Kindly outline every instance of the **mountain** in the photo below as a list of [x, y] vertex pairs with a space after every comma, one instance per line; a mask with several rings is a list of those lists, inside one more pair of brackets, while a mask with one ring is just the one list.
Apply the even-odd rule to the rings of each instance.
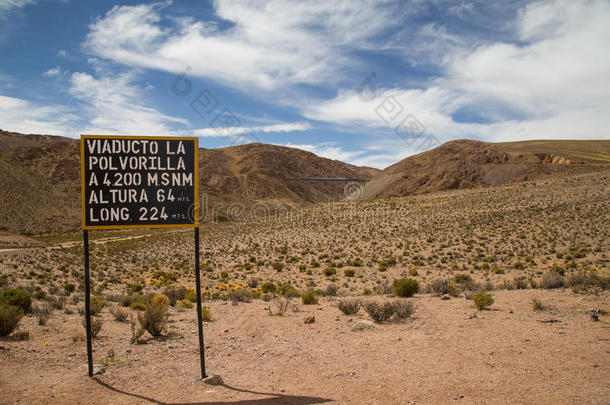
[[394, 197], [446, 190], [468, 188], [480, 186], [491, 186], [552, 176], [610, 168], [610, 141], [536, 141], [497, 143], [490, 143], [468, 140], [456, 140], [444, 144], [434, 149], [407, 158], [388, 167], [378, 174], [365, 186], [363, 196], [367, 198]]
[[256, 200], [288, 200], [294, 202], [327, 202], [330, 197], [334, 198], [335, 184], [321, 181], [304, 182], [296, 179], [307, 177], [345, 177], [369, 180], [380, 171], [372, 168], [354, 166], [339, 161], [322, 158], [312, 153], [298, 149], [266, 144], [255, 143], [251, 144], [215, 149], [200, 150], [200, 185], [208, 194]]
[[[320, 181], [306, 182], [295, 180], [302, 177], [344, 177], [371, 179], [380, 170], [364, 167], [358, 167], [335, 160], [327, 159], [299, 149], [263, 144], [250, 144], [216, 149], [199, 149], [200, 191], [206, 196], [202, 199], [219, 218], [230, 216], [226, 211], [231, 203], [238, 203], [248, 207], [262, 200], [280, 202], [296, 205], [327, 201], [336, 194], [342, 197], [342, 186]], [[0, 130], [0, 229], [24, 234], [35, 233], [62, 232], [79, 229], [80, 225], [80, 157], [79, 140], [55, 136], [19, 134]]]

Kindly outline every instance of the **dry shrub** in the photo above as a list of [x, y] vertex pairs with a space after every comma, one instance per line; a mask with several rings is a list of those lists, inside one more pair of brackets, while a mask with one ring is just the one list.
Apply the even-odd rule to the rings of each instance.
[[436, 279], [438, 280], [433, 280], [428, 286], [427, 290], [436, 296], [441, 296], [449, 293], [448, 287], [450, 281], [446, 279]]
[[169, 299], [162, 295], [157, 295], [152, 299], [150, 303], [142, 313], [138, 314], [138, 320], [142, 328], [150, 333], [154, 337], [160, 336], [166, 325], [168, 317]]
[[415, 311], [415, 308], [412, 302], [405, 299], [399, 299], [392, 301], [394, 312], [394, 317], [398, 320], [402, 320], [407, 319], [411, 317]]
[[131, 344], [135, 344], [139, 342], [139, 340], [142, 336], [145, 331], [144, 330], [136, 321], [136, 319], [132, 316], [134, 315], [130, 315], [130, 322], [131, 338], [130, 340]]
[[129, 316], [129, 312], [123, 308], [117, 305], [114, 305], [110, 310], [110, 312], [114, 317], [116, 321], [121, 322], [127, 322], [127, 320]]
[[543, 275], [542, 282], [542, 287], [546, 289], [562, 288], [564, 285], [564, 278], [557, 272], [552, 270], [547, 272]]
[[52, 308], [53, 309], [60, 310], [64, 309], [65, 306], [67, 302], [67, 297], [63, 296], [57, 296], [51, 295], [46, 298], [46, 300]]
[[45, 325], [50, 318], [52, 314], [53, 310], [52, 306], [48, 303], [41, 303], [37, 304], [33, 304], [30, 311], [34, 314], [37, 319], [39, 325]]
[[176, 286], [172, 287], [169, 287], [163, 290], [163, 295], [165, 295], [169, 300], [171, 306], [175, 306], [177, 302], [182, 300], [185, 299], [187, 293], [187, 289], [183, 286], [174, 287]]
[[[101, 330], [103, 325], [103, 321], [101, 318], [92, 316], [91, 319], [91, 332], [92, 338], [98, 337], [97, 336]], [[83, 317], [82, 322], [82, 324], [86, 331], [86, 319], [87, 318]]]
[[532, 301], [532, 307], [534, 311], [541, 311], [545, 308], [541, 300], [537, 298], [533, 298]]
[[241, 302], [248, 303], [252, 301], [252, 295], [249, 289], [245, 288], [241, 288], [241, 289], [233, 291], [231, 291], [228, 295], [228, 297], [231, 301], [233, 305], [238, 305], [240, 301]]
[[267, 308], [270, 315], [273, 316], [281, 316], [285, 315], [290, 305], [290, 300], [284, 297], [280, 297], [272, 300]]
[[346, 315], [352, 315], [357, 314], [361, 306], [361, 301], [359, 300], [340, 300], [337, 304], [338, 309]]
[[407, 319], [411, 317], [415, 311], [413, 303], [406, 299], [396, 299], [391, 301], [387, 301], [382, 303], [376, 302], [368, 302], [364, 304], [364, 308], [367, 313], [376, 323], [386, 322], [391, 320], [398, 321]]
[[212, 322], [214, 319], [213, 314], [210, 307], [208, 306], [202, 305], [201, 308], [201, 314], [202, 322]]

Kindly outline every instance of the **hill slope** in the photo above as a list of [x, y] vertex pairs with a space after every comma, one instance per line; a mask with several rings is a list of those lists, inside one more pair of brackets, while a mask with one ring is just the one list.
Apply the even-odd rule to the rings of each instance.
[[432, 150], [409, 157], [385, 169], [371, 180], [364, 189], [364, 198], [395, 197], [437, 191], [495, 185], [534, 179], [552, 175], [584, 172], [606, 167], [610, 157], [610, 141], [536, 141], [501, 143], [496, 144], [467, 140], [456, 140], [444, 144]]
[[[18, 134], [0, 130], [0, 229], [20, 233], [36, 233], [59, 232], [78, 229], [80, 225], [80, 159], [79, 140], [55, 136]], [[323, 158], [302, 150], [272, 145], [251, 144], [216, 149], [199, 149], [200, 191], [207, 196], [202, 199], [212, 211], [217, 203], [220, 208], [214, 211], [222, 217], [231, 201], [248, 206], [260, 200], [275, 200], [297, 205], [328, 200], [333, 194], [334, 185], [323, 182], [300, 182], [289, 179], [301, 177], [354, 177], [370, 179], [379, 170], [351, 165], [339, 161]]]

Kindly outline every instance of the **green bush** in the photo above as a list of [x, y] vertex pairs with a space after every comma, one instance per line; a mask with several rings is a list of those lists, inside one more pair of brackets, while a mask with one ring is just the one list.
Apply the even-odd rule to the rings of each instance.
[[479, 293], [475, 293], [472, 297], [474, 304], [478, 309], [483, 309], [491, 306], [494, 302], [492, 295], [484, 292], [477, 292]]
[[184, 299], [185, 299], [193, 303], [197, 302], [197, 295], [195, 290], [194, 289], [190, 289], [186, 294]]
[[306, 291], [301, 294], [302, 303], [305, 305], [314, 305], [318, 303], [318, 298], [314, 292], [312, 291]]
[[336, 275], [336, 268], [332, 267], [326, 267], [323, 272], [323, 273], [326, 277], [330, 277]]
[[457, 297], [460, 295], [461, 291], [461, 290], [457, 285], [455, 282], [449, 282], [447, 286], [447, 293], [453, 297]]
[[43, 290], [37, 290], [34, 294], [34, 298], [38, 300], [41, 300], [45, 298], [46, 296], [46, 292]]
[[90, 309], [91, 315], [96, 315], [100, 313], [106, 304], [106, 298], [103, 296], [95, 296], [91, 298], [90, 303]]
[[395, 296], [402, 297], [410, 297], [419, 291], [419, 285], [417, 281], [413, 279], [409, 278], [402, 278], [394, 280], [393, 285], [393, 292]]
[[29, 312], [31, 307], [31, 299], [30, 295], [26, 290], [19, 288], [12, 288], [4, 291], [0, 296], [0, 304], [4, 304], [16, 307], [24, 313]]
[[67, 294], [70, 294], [75, 291], [75, 285], [72, 283], [66, 282], [63, 286], [64, 289]]
[[164, 329], [168, 319], [169, 300], [164, 296], [160, 295], [153, 298], [150, 303], [142, 313], [138, 314], [138, 320], [142, 328], [150, 333], [154, 337], [160, 336]]
[[347, 277], [354, 277], [355, 275], [355, 270], [351, 269], [345, 269], [344, 271], [344, 275]]
[[456, 274], [454, 277], [454, 281], [459, 284], [467, 285], [473, 281], [470, 275], [463, 273], [459, 273], [461, 274]]
[[177, 302], [177, 306], [181, 308], [189, 309], [193, 307], [193, 303], [190, 301], [186, 299], [184, 299]]
[[145, 311], [147, 307], [147, 306], [145, 303], [141, 302], [132, 302], [129, 307], [134, 310], [143, 311]]
[[131, 283], [133, 284], [128, 284], [128, 289], [130, 293], [138, 293], [142, 291], [144, 287], [142, 284], [136, 283]]
[[279, 294], [289, 298], [292, 297], [297, 297], [300, 295], [299, 294], [295, 287], [288, 283], [284, 283], [286, 284], [279, 284], [277, 288], [277, 291]]
[[263, 293], [272, 293], [276, 291], [276, 287], [274, 283], [269, 281], [267, 282], [266, 282], [261, 285], [261, 289]]
[[272, 268], [277, 271], [280, 272], [283, 270], [284, 266], [284, 264], [280, 262], [276, 261], [272, 263]]
[[14, 306], [0, 303], [0, 336], [8, 336], [18, 325], [23, 315], [22, 311], [18, 308]]
[[201, 308], [202, 312], [202, 322], [211, 322], [215, 319], [213, 319], [213, 314], [210, 307], [204, 305], [203, 304]]

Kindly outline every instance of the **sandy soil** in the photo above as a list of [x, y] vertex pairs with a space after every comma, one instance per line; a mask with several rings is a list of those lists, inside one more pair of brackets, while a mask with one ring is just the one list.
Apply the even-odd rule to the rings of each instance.
[[[94, 342], [95, 363], [105, 365], [105, 372], [93, 379], [87, 378], [85, 342], [78, 337], [84, 333], [77, 307], [83, 300], [83, 252], [79, 233], [37, 237], [45, 246], [0, 253], [0, 289], [19, 286], [38, 296], [36, 304], [68, 302], [68, 311], [57, 309], [45, 327], [30, 315], [23, 318], [16, 332], [29, 332], [29, 340], [0, 339], [0, 403], [56, 403], [299, 404], [330, 403], [348, 404], [469, 403], [610, 403], [610, 315], [602, 315], [597, 323], [585, 312], [596, 308], [610, 312], [610, 228], [610, 172], [597, 173], [496, 187], [445, 192], [406, 198], [316, 205], [310, 209], [273, 214], [262, 218], [237, 215], [231, 222], [205, 223], [201, 228], [202, 290], [217, 320], [205, 325], [207, 371], [223, 376], [225, 386], [210, 386], [200, 382], [195, 310], [172, 308], [168, 330], [162, 338], [147, 337], [145, 344], [130, 345], [130, 324], [117, 322], [106, 307], [102, 312], [104, 327]], [[104, 295], [109, 301], [135, 297], [138, 290], [158, 295], [170, 286], [194, 287], [193, 233], [189, 232], [93, 232], [90, 246], [92, 295]], [[310, 290], [329, 295], [329, 287], [341, 296], [386, 300], [394, 279], [401, 277], [414, 277], [423, 292], [440, 280], [452, 281], [462, 296], [445, 301], [424, 293], [410, 299], [417, 309], [413, 319], [403, 323], [382, 324], [374, 331], [352, 332], [352, 325], [368, 317], [362, 309], [357, 316], [344, 316], [332, 303], [345, 298], [325, 297], [315, 306], [300, 305], [282, 317], [268, 315], [265, 284], [296, 294]], [[472, 301], [463, 297], [485, 288], [496, 298], [491, 310], [475, 312]], [[545, 290], [545, 275], [563, 273], [562, 282], [572, 288]], [[231, 297], [242, 292], [257, 298], [251, 303], [231, 304]], [[534, 312], [532, 299], [539, 298], [547, 309]], [[315, 323], [305, 325], [304, 316], [315, 316]], [[18, 241], [0, 247], [29, 246]]]
[[[92, 379], [87, 377], [85, 342], [73, 342], [72, 336], [82, 332], [79, 315], [58, 313], [44, 326], [38, 326], [32, 316], [24, 318], [20, 330], [30, 331], [30, 340], [19, 342], [4, 340], [0, 342], [0, 386], [3, 403], [169, 403], [298, 404], [332, 403], [377, 404], [433, 403], [606, 403], [610, 397], [610, 316], [604, 316], [596, 323], [584, 311], [610, 307], [610, 294], [577, 295], [568, 290], [515, 290], [495, 292], [496, 301], [491, 310], [476, 312], [470, 300], [456, 298], [446, 301], [427, 295], [420, 295], [410, 299], [417, 305], [414, 319], [398, 324], [381, 324], [375, 331], [353, 332], [351, 328], [359, 319], [368, 317], [362, 309], [357, 316], [344, 316], [328, 298], [313, 306], [298, 305], [298, 312], [289, 311], [285, 316], [270, 316], [263, 301], [234, 305], [218, 302], [210, 303], [216, 321], [204, 325], [208, 373], [219, 374], [224, 380], [225, 386], [210, 386], [200, 382], [195, 310], [172, 311], [169, 336], [159, 339], [148, 338], [145, 344], [131, 345], [129, 324], [116, 322], [105, 309], [103, 330], [94, 342], [94, 363], [105, 364], [105, 373]], [[539, 298], [548, 308], [542, 311], [532, 310], [533, 297]], [[315, 324], [303, 324], [305, 315], [315, 315]]]

